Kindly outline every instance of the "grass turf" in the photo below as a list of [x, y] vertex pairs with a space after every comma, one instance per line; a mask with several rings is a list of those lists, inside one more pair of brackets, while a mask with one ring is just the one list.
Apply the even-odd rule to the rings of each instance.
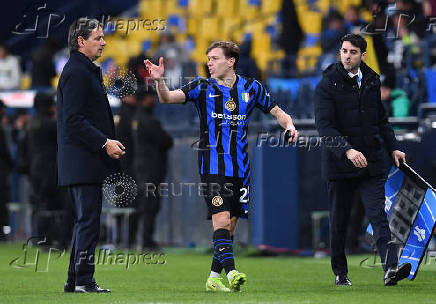
[[[48, 256], [47, 252], [40, 252], [38, 263], [39, 271], [35, 273], [35, 265], [28, 264], [35, 260], [36, 248], [28, 249], [27, 265], [22, 268], [24, 255], [21, 244], [1, 244], [0, 249], [0, 303], [105, 303], [109, 304], [138, 303], [336, 303], [436, 303], [435, 287], [436, 279], [436, 263], [434, 259], [422, 266], [416, 279], [412, 282], [406, 279], [394, 287], [384, 287], [382, 280], [383, 273], [380, 266], [370, 267], [362, 267], [358, 265], [365, 256], [354, 256], [349, 258], [349, 276], [353, 283], [353, 287], [334, 287], [329, 258], [263, 257], [254, 257], [237, 255], [236, 260], [237, 268], [248, 275], [248, 281], [240, 293], [209, 293], [205, 291], [205, 284], [209, 271], [211, 256], [190, 251], [167, 251], [165, 257], [152, 259], [161, 262], [165, 260], [165, 264], [146, 264], [152, 260], [142, 258], [139, 264], [132, 265], [126, 270], [125, 258], [119, 258], [118, 263], [107, 261], [96, 266], [96, 280], [103, 287], [112, 289], [112, 294], [63, 294], [62, 289], [65, 281], [69, 255], [67, 253], [59, 258], [53, 255], [47, 272], [38, 272], [46, 270]], [[10, 265], [11, 260], [20, 258]]]

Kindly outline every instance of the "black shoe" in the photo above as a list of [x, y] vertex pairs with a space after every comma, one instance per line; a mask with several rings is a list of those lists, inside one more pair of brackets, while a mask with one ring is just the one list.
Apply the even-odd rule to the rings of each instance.
[[106, 289], [100, 288], [98, 284], [97, 283], [93, 283], [89, 285], [79, 286], [75, 285], [75, 292], [78, 293], [109, 293], [112, 292], [108, 289]]
[[64, 286], [64, 291], [65, 293], [74, 292], [75, 290], [75, 284], [67, 281]]
[[411, 264], [409, 263], [405, 263], [398, 267], [389, 268], [386, 272], [384, 278], [384, 285], [387, 286], [393, 286], [397, 284], [397, 282], [408, 277], [410, 274], [411, 268]]
[[338, 286], [352, 286], [352, 284], [347, 275], [337, 275], [335, 279], [335, 285]]

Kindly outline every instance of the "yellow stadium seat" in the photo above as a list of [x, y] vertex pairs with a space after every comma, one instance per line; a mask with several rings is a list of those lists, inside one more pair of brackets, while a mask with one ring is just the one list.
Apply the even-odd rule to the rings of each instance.
[[184, 43], [185, 42], [187, 38], [187, 34], [183, 33], [176, 33], [175, 36], [175, 40], [180, 43]]
[[347, 0], [343, 1], [339, 1], [340, 5], [339, 4], [339, 9], [341, 13], [345, 13], [345, 12], [350, 5], [359, 6], [361, 2], [360, 0]]
[[262, 0], [261, 5], [261, 10], [262, 14], [267, 14], [276, 13], [280, 11], [281, 9], [282, 1], [290, 1], [288, 0]]
[[219, 19], [216, 17], [203, 17], [200, 21], [200, 26], [197, 30], [201, 33], [200, 36], [207, 40], [217, 40], [222, 39], [221, 36], [221, 29], [219, 26]]
[[252, 36], [252, 56], [255, 57], [260, 56], [270, 52], [271, 47], [270, 46], [270, 36], [264, 33], [256, 33], [256, 34]]
[[305, 5], [307, 4], [307, 0], [294, 0], [294, 4], [297, 8], [297, 6]]
[[187, 13], [187, 9], [183, 8], [178, 5], [179, 0], [166, 0], [166, 5], [165, 3], [166, 9], [166, 15], [181, 15]]
[[302, 56], [298, 56], [296, 62], [297, 67], [298, 71], [304, 71], [306, 70], [306, 66], [307, 66], [305, 58]]
[[113, 56], [114, 61], [117, 65], [124, 66], [126, 64], [127, 64], [129, 57], [124, 55], [125, 54], [119, 54], [115, 56]]
[[241, 20], [236, 16], [233, 18], [226, 18], [224, 17], [219, 19], [219, 25], [222, 30], [221, 31], [223, 39], [230, 40], [228, 39], [233, 39], [232, 35], [233, 37], [234, 32], [240, 29]]
[[372, 12], [371, 12], [367, 10], [362, 10], [361, 12], [360, 10], [360, 14], [362, 18], [362, 19], [369, 23], [373, 20], [373, 16]]
[[251, 33], [254, 35], [252, 36], [259, 35], [265, 35], [264, 30], [265, 24], [262, 22], [256, 22], [254, 23], [249, 23], [242, 27], [241, 29], [246, 33]]
[[209, 45], [209, 41], [208, 41], [201, 39], [196, 39], [195, 42], [195, 48], [191, 55], [191, 58], [198, 63], [202, 62], [206, 62], [207, 58], [205, 54], [206, 50]]
[[201, 16], [207, 14], [211, 14], [213, 5], [212, 4], [212, 0], [189, 0], [188, 11], [190, 15], [195, 16]]
[[187, 33], [191, 35], [195, 35], [198, 31], [199, 25], [199, 20], [195, 18], [191, 17], [189, 18], [187, 18]]
[[60, 76], [61, 75], [57, 75], [54, 77], [52, 77], [50, 81], [52, 88], [57, 88], [59, 82]]
[[303, 31], [307, 33], [307, 32], [314, 33], [320, 33], [321, 31], [321, 25], [322, 17], [320, 13], [316, 12], [308, 11], [304, 11], [299, 14], [298, 18]]
[[240, 29], [233, 32], [232, 33], [232, 34], [229, 39], [233, 39], [231, 40], [236, 43], [241, 43], [242, 39], [243, 40], [245, 33], [242, 29]]
[[317, 2], [317, 6], [320, 10], [323, 15], [326, 15], [328, 13], [330, 6], [330, 1], [328, 0], [318, 0]]
[[298, 52], [298, 55], [303, 56], [320, 56], [322, 53], [322, 51], [320, 47], [318, 46], [314, 46], [316, 47], [312, 47], [300, 48]]
[[140, 53], [142, 52], [142, 41], [130, 40], [127, 43], [127, 45], [126, 52], [129, 57], [132, 56], [136, 56]]
[[365, 36], [365, 38], [367, 42], [367, 54], [365, 62], [368, 66], [372, 68], [376, 73], [380, 74], [380, 70], [379, 66], [375, 52], [373, 40], [371, 36], [369, 35]]
[[130, 40], [139, 41], [148, 40], [146, 39], [151, 39], [152, 36], [151, 31], [144, 29], [141, 28], [140, 30], [137, 30], [129, 32], [129, 34], [127, 38]]
[[[268, 64], [270, 59], [270, 55], [269, 57], [268, 54], [264, 53], [265, 54], [261, 54], [255, 57], [255, 60], [257, 65], [260, 70], [264, 71], [268, 68]], [[249, 76], [255, 76], [253, 75], [246, 75]]]
[[303, 56], [299, 55], [298, 57], [297, 55], [297, 69], [301, 72], [313, 71], [314, 70], [319, 58], [318, 56]]
[[166, 16], [165, 11], [165, 2], [160, 0], [142, 0], [139, 4], [139, 10], [141, 17], [153, 19], [154, 18], [162, 18]]
[[237, 10], [235, 0], [218, 0], [214, 3], [216, 3], [216, 14], [220, 17], [224, 17], [234, 16], [237, 14]]
[[258, 6], [253, 5], [249, 5], [248, 2], [250, 0], [239, 0], [239, 14], [242, 19], [248, 20], [252, 20], [256, 18], [259, 14], [260, 9], [259, 8]]
[[[22, 75], [20, 81], [20, 89], [21, 89], [25, 90], [30, 89], [32, 81], [31, 76], [30, 74], [26, 73]], [[53, 82], [52, 83], [53, 85]]]

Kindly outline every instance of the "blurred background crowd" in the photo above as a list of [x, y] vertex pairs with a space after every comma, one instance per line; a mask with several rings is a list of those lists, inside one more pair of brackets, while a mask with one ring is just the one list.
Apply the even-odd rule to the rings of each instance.
[[[435, 185], [436, 160], [434, 154], [436, 119], [436, 0], [224, 0], [164, 0], [94, 1], [78, 1], [66, 4], [48, 2], [44, 5], [37, 3], [16, 7], [16, 14], [3, 17], [11, 24], [1, 31], [0, 53], [0, 226], [10, 227], [0, 231], [0, 239], [40, 235], [48, 236], [50, 242], [65, 247], [69, 246], [71, 221], [68, 200], [61, 189], [56, 187], [56, 117], [54, 92], [62, 69], [68, 58], [66, 46], [67, 27], [76, 18], [83, 15], [103, 21], [106, 45], [103, 55], [97, 62], [102, 68], [117, 126], [117, 135], [128, 151], [123, 162], [124, 171], [138, 180], [164, 181], [166, 173], [170, 178], [187, 178], [180, 171], [181, 156], [198, 132], [198, 119], [193, 107], [179, 105], [162, 107], [150, 87], [149, 76], [143, 64], [144, 58], [156, 62], [161, 55], [165, 60], [165, 76], [170, 88], [177, 88], [199, 75], [207, 77], [205, 52], [211, 41], [218, 40], [233, 40], [242, 48], [237, 73], [263, 81], [275, 101], [296, 119], [296, 126], [308, 135], [314, 134], [313, 93], [323, 69], [337, 60], [340, 37], [351, 32], [363, 34], [368, 41], [367, 64], [381, 75], [382, 86], [381, 91], [382, 100], [400, 139], [411, 143], [410, 154], [416, 161], [415, 165], [429, 182]], [[160, 217], [162, 232], [156, 236], [153, 223], [160, 208], [159, 200], [143, 203], [140, 194], [132, 208], [125, 246], [158, 247], [153, 237], [169, 244], [186, 245], [195, 237], [178, 237], [175, 226], [162, 228], [168, 218]], [[307, 172], [319, 172], [319, 163], [312, 164], [302, 162], [304, 173], [299, 174], [301, 198], [298, 203], [301, 216], [300, 230], [311, 230], [310, 215], [314, 210], [327, 210], [326, 203], [305, 190]], [[350, 248], [358, 248], [364, 220], [360, 207], [354, 212], [357, 219], [355, 232], [350, 238]], [[256, 113], [252, 119], [254, 130], [274, 130], [269, 117]], [[301, 237], [296, 247], [312, 247], [313, 230], [307, 238]], [[120, 243], [121, 233], [110, 239], [111, 227], [102, 236], [111, 243]], [[159, 151], [160, 158], [149, 157], [149, 150]], [[191, 161], [189, 170], [196, 172], [196, 161]], [[167, 215], [175, 212], [167, 208], [163, 212]], [[146, 178], [142, 173], [151, 172]]]

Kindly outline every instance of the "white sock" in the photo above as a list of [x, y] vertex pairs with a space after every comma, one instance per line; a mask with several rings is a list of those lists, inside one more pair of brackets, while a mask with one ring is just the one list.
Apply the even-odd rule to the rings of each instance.
[[212, 278], [216, 278], [221, 276], [220, 273], [219, 273], [212, 271], [211, 272], [209, 277]]
[[227, 275], [228, 280], [230, 281], [231, 277], [233, 274], [234, 273], [238, 271], [236, 270], [231, 270]]

